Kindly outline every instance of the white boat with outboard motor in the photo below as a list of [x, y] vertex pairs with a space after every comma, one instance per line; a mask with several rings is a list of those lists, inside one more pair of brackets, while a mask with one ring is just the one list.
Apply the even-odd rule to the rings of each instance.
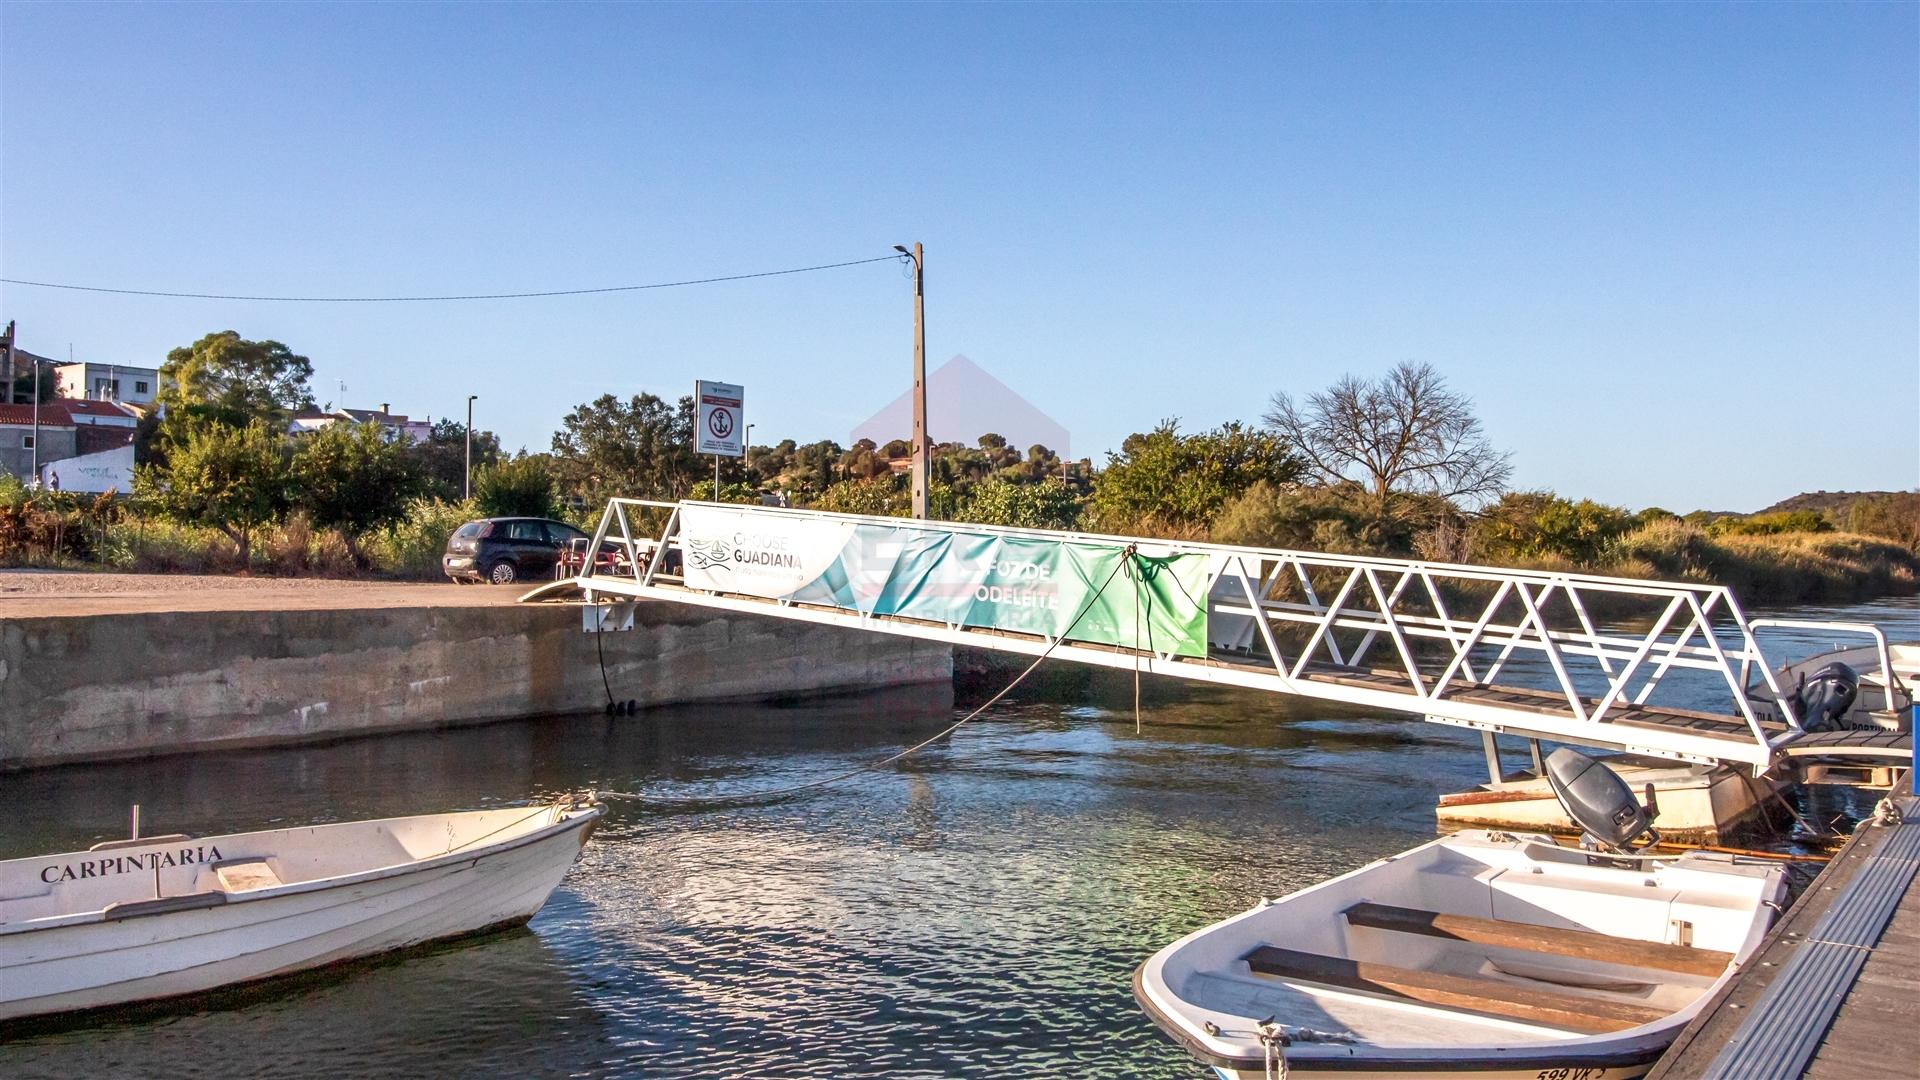
[[[1880, 628], [1870, 623], [1835, 623], [1765, 618], [1750, 621], [1755, 633], [1784, 629], [1858, 635], [1866, 641], [1844, 646], [1835, 641], [1833, 648], [1782, 664], [1775, 672], [1776, 683], [1790, 690], [1799, 721], [1807, 731], [1840, 730], [1906, 731], [1910, 728], [1912, 711], [1920, 696], [1920, 641], [1889, 642]], [[1761, 722], [1782, 722], [1778, 709], [1755, 687], [1748, 691]]]
[[1197, 931], [1156, 953], [1134, 975], [1135, 998], [1162, 1029], [1228, 1080], [1334, 1074], [1349, 1078], [1430, 1074], [1482, 1078], [1614, 1080], [1642, 1076], [1706, 1001], [1756, 950], [1788, 894], [1783, 868], [1777, 862], [1710, 852], [1649, 856], [1655, 806], [1639, 804], [1619, 778], [1587, 756], [1562, 748], [1548, 757], [1547, 772], [1570, 815], [1587, 830], [1581, 847], [1561, 846], [1549, 837], [1473, 831], [1438, 839]]
[[73, 852], [0, 862], [0, 1021], [167, 998], [245, 983], [524, 922], [540, 909], [578, 857], [603, 808], [587, 795], [545, 805], [348, 822], [197, 838], [180, 835], [137, 837]]

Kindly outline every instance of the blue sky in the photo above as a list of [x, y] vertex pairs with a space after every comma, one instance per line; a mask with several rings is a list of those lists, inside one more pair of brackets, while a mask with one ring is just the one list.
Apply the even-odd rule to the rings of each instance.
[[[0, 5], [0, 276], [159, 290], [311, 295], [519, 291], [660, 281], [859, 259], [917, 239], [927, 243], [929, 355], [967, 354], [1059, 420], [1088, 454], [1171, 415], [1191, 428], [1258, 418], [1268, 395], [1424, 359], [1477, 401], [1492, 440], [1514, 452], [1517, 484], [1631, 505], [1752, 509], [1804, 489], [1914, 488], [1920, 481], [1920, 12], [1915, 5], [678, 6], [50, 5]], [[415, 305], [307, 305], [120, 297], [0, 285], [0, 317], [18, 319], [25, 349], [140, 365], [215, 328], [282, 340], [314, 359], [319, 397], [438, 417], [480, 393], [478, 424], [540, 450], [566, 409], [601, 392], [683, 394], [696, 376], [746, 383], [755, 437], [838, 438], [893, 398], [910, 374], [911, 285], [891, 262], [793, 277], [609, 296]]]

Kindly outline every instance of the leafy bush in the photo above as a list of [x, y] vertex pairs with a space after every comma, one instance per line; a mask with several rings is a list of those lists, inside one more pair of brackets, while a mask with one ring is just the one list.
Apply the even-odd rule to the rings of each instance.
[[746, 483], [722, 483], [718, 499], [714, 497], [714, 483], [711, 478], [694, 483], [688, 495], [689, 500], [744, 504], [759, 504], [761, 500], [760, 493], [754, 485]]
[[237, 545], [223, 533], [210, 527], [184, 524], [148, 515], [128, 516], [108, 528], [101, 552], [101, 562], [112, 568], [147, 573], [233, 573], [244, 568]]
[[1715, 536], [1763, 536], [1793, 533], [1817, 533], [1834, 531], [1834, 525], [1821, 512], [1808, 510], [1798, 510], [1743, 516], [1725, 516], [1708, 523], [1708, 531]]
[[957, 514], [957, 520], [1000, 526], [1067, 530], [1074, 528], [1080, 515], [1080, 502], [1073, 489], [1056, 477], [1049, 476], [1037, 482], [1020, 483], [998, 475], [975, 486]]
[[1821, 533], [1799, 532], [1713, 537], [1707, 530], [1679, 521], [1659, 521], [1631, 531], [1607, 546], [1598, 571], [1619, 576], [1665, 578], [1725, 585], [1744, 601], [1774, 604], [1847, 600], [1914, 591], [1920, 580], [1920, 556], [1897, 544], [1873, 538], [1833, 532]]
[[475, 470], [474, 478], [474, 501], [481, 516], [519, 516], [553, 518], [557, 508], [557, 492], [553, 478], [543, 458], [524, 456]]
[[254, 532], [274, 519], [285, 508], [287, 448], [282, 438], [257, 419], [243, 428], [205, 421], [189, 427], [169, 451], [167, 469], [145, 466], [136, 472], [135, 490], [142, 503], [178, 523], [216, 527], [236, 544], [242, 565], [247, 565]]
[[1846, 512], [1847, 528], [1851, 532], [1888, 539], [1920, 552], [1920, 491], [1895, 493], [1858, 500], [1850, 505]]
[[1606, 546], [1636, 526], [1636, 517], [1623, 509], [1584, 499], [1574, 503], [1549, 491], [1509, 492], [1481, 515], [1472, 528], [1475, 549], [1490, 561], [1534, 560], [1557, 557], [1578, 564], [1588, 564], [1598, 559]]
[[908, 516], [911, 512], [911, 493], [889, 473], [872, 477], [845, 481], [832, 485], [810, 503], [811, 508], [824, 511], [875, 516]]
[[1281, 439], [1269, 432], [1246, 428], [1235, 421], [1194, 435], [1180, 435], [1176, 420], [1165, 420], [1150, 433], [1130, 435], [1096, 479], [1090, 508], [1099, 528], [1112, 532], [1135, 532], [1154, 525], [1164, 531], [1193, 529], [1204, 533], [1225, 504], [1262, 481], [1277, 485], [1296, 478], [1301, 466]]
[[297, 439], [288, 472], [291, 501], [315, 524], [337, 528], [355, 562], [363, 562], [358, 542], [362, 535], [397, 521], [405, 512], [408, 499], [421, 488], [420, 478], [412, 469], [403, 444], [389, 439], [379, 425], [336, 423]]
[[0, 474], [0, 565], [63, 565], [72, 560], [86, 560], [95, 557], [106, 531], [120, 513], [111, 495], [88, 496], [69, 492], [29, 491], [11, 474]]
[[307, 515], [301, 511], [294, 511], [283, 524], [264, 535], [261, 546], [265, 559], [265, 569], [272, 573], [286, 576], [352, 577], [360, 562], [344, 533], [337, 528], [314, 530]]
[[374, 566], [384, 572], [404, 577], [430, 579], [439, 577], [443, 571], [440, 562], [449, 538], [462, 524], [481, 516], [474, 504], [418, 497], [409, 502], [401, 519], [375, 534], [366, 546]]
[[1211, 538], [1222, 543], [1261, 547], [1356, 553], [1367, 547], [1360, 535], [1365, 531], [1368, 516], [1360, 504], [1361, 491], [1354, 484], [1335, 487], [1308, 487], [1290, 484], [1275, 484], [1262, 480], [1224, 506], [1212, 525]]

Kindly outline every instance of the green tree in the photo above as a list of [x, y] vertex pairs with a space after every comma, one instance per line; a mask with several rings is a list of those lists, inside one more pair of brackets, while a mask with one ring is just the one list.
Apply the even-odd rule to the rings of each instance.
[[[427, 440], [408, 444], [406, 450], [414, 471], [420, 476], [429, 496], [446, 501], [460, 502], [466, 495], [466, 426], [458, 420], [444, 419], [434, 422]], [[498, 437], [493, 432], [475, 429], [472, 447], [472, 462], [475, 470], [500, 463], [503, 455]]]
[[1137, 530], [1203, 532], [1224, 504], [1262, 480], [1279, 485], [1293, 480], [1302, 467], [1283, 440], [1272, 433], [1230, 422], [1216, 429], [1189, 435], [1179, 434], [1177, 420], [1168, 419], [1149, 432], [1127, 436], [1119, 453], [1108, 454], [1108, 464], [1095, 481], [1091, 507], [1101, 528], [1121, 532]]
[[164, 516], [180, 522], [216, 528], [235, 542], [244, 566], [250, 558], [252, 533], [271, 519], [285, 506], [287, 459], [284, 440], [260, 420], [238, 428], [204, 421], [186, 428], [171, 449], [168, 467], [143, 466], [136, 472], [135, 496]]
[[523, 455], [476, 469], [474, 480], [474, 499], [482, 515], [493, 517], [518, 516], [552, 518], [557, 510], [556, 488], [546, 458], [530, 455]]
[[960, 509], [959, 520], [1001, 526], [1066, 530], [1075, 527], [1080, 515], [1080, 502], [1073, 489], [1056, 477], [1048, 476], [1036, 483], [1021, 483], [1005, 477], [995, 477], [974, 487]]
[[811, 502], [810, 507], [817, 510], [873, 516], [907, 516], [910, 512], [910, 494], [897, 478], [889, 474], [882, 474], [873, 477], [849, 480], [833, 485]]
[[576, 407], [562, 420], [562, 428], [553, 437], [552, 446], [561, 480], [574, 494], [592, 497], [617, 496], [679, 499], [701, 475], [702, 462], [695, 452], [693, 437], [694, 409], [691, 397], [682, 397], [676, 406], [645, 392], [624, 402], [610, 394]]
[[718, 498], [715, 497], [713, 480], [709, 478], [698, 481], [692, 485], [687, 496], [690, 500], [755, 505], [760, 504], [760, 494], [753, 485], [744, 483], [723, 483], [720, 488]]
[[1795, 510], [1742, 516], [1730, 515], [1716, 519], [1707, 526], [1710, 535], [1775, 535], [1801, 532], [1814, 533], [1832, 531], [1835, 526], [1821, 512], [1813, 510]]
[[280, 427], [288, 413], [313, 406], [314, 400], [308, 384], [312, 374], [312, 362], [275, 340], [250, 341], [230, 330], [208, 334], [191, 345], [171, 350], [161, 368], [156, 401], [170, 411], [187, 413], [239, 427], [258, 419]]
[[1920, 491], [1889, 493], [1858, 500], [1849, 505], [1846, 511], [1847, 524], [1849, 531], [1891, 539], [1920, 552]]
[[1576, 502], [1560, 497], [1549, 491], [1509, 492], [1483, 512], [1472, 528], [1478, 549], [1485, 556], [1496, 560], [1520, 557], [1560, 556], [1579, 564], [1592, 564], [1610, 543], [1636, 526], [1638, 520], [1624, 509], [1583, 499]]
[[315, 525], [340, 528], [354, 561], [364, 566], [366, 561], [360, 541], [365, 534], [401, 519], [407, 504], [422, 488], [419, 477], [411, 468], [404, 446], [388, 437], [379, 424], [340, 421], [299, 439], [288, 470], [294, 504], [305, 510]]

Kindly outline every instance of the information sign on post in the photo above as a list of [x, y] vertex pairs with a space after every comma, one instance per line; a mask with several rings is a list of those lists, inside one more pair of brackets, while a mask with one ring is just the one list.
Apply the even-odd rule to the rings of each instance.
[[695, 390], [697, 406], [696, 431], [697, 453], [737, 457], [744, 456], [743, 386], [704, 380], [697, 380]]

